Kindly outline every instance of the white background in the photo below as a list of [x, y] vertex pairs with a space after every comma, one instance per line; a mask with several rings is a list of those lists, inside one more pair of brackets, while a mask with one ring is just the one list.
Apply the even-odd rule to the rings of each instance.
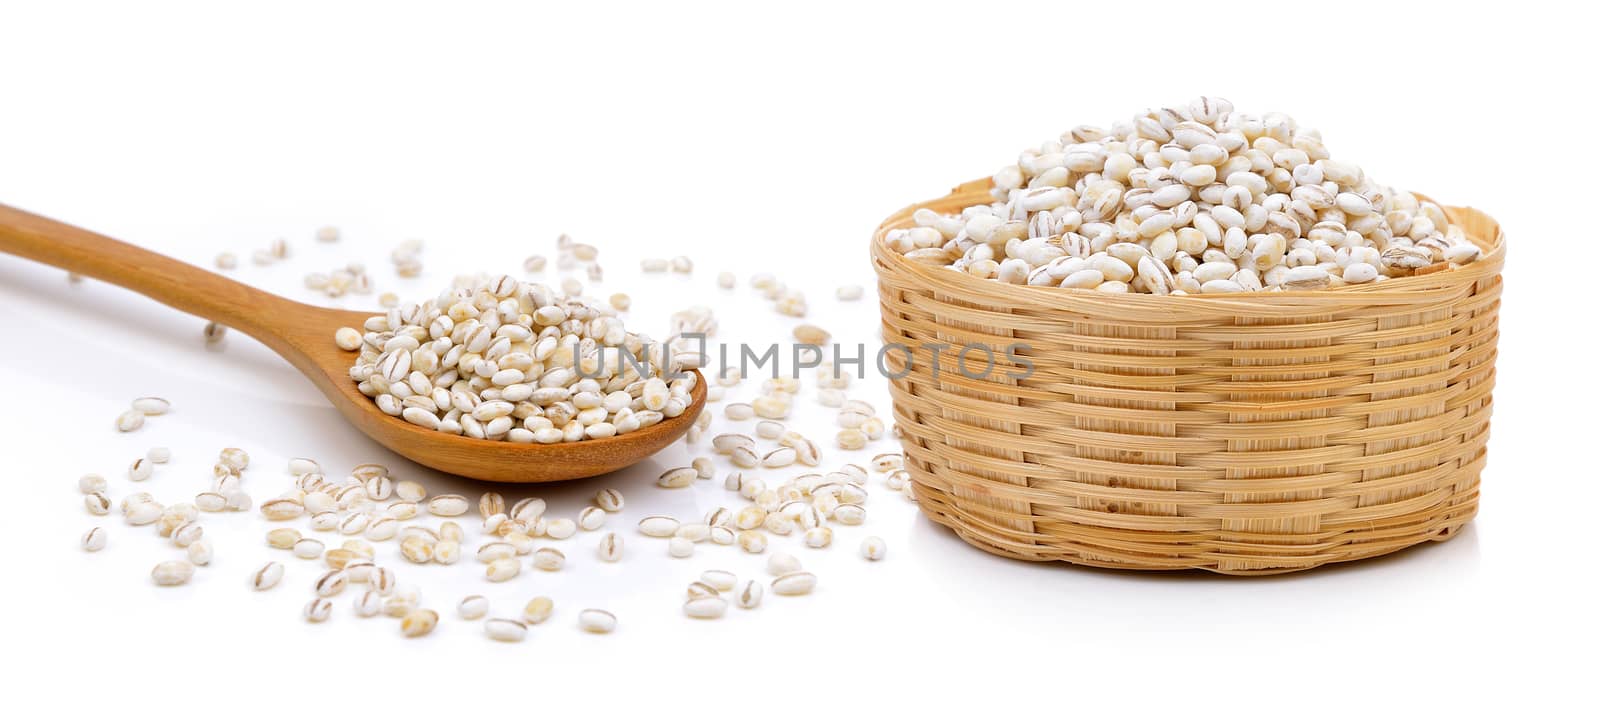
[[[149, 566], [178, 553], [148, 532], [84, 514], [73, 483], [85, 471], [108, 475], [115, 499], [135, 489], [121, 471], [148, 446], [171, 446], [176, 458], [143, 486], [169, 502], [199, 492], [220, 446], [245, 446], [255, 459], [245, 484], [260, 499], [286, 487], [285, 458], [311, 455], [336, 472], [375, 459], [440, 491], [480, 492], [473, 484], [419, 472], [345, 426], [287, 364], [236, 332], [216, 351], [202, 347], [199, 321], [101, 283], [68, 284], [59, 272], [0, 255], [5, 505], [7, 691], [138, 709], [156, 705], [307, 706], [537, 705], [856, 708], [868, 702], [952, 706], [1284, 708], [1571, 704], [1593, 666], [1592, 510], [1595, 500], [1592, 266], [1561, 254], [1592, 255], [1592, 22], [1537, 3], [1452, 4], [1447, 12], [1358, 3], [1232, 7], [1157, 3], [659, 4], [145, 3], [0, 2], [0, 199], [203, 265], [223, 249], [245, 258], [235, 277], [305, 300], [302, 275], [363, 259], [385, 288], [422, 298], [460, 271], [512, 271], [564, 231], [601, 246], [605, 293], [623, 287], [635, 296], [635, 327], [659, 332], [673, 309], [714, 304], [726, 338], [778, 340], [792, 327], [742, 283], [761, 270], [806, 288], [816, 321], [847, 344], [876, 337], [866, 237], [885, 214], [991, 172], [1022, 150], [1080, 123], [1102, 124], [1201, 93], [1230, 97], [1241, 111], [1284, 111], [1323, 131], [1328, 147], [1380, 180], [1495, 214], [1510, 237], [1494, 425], [1478, 520], [1456, 539], [1371, 562], [1252, 581], [1198, 574], [1138, 575], [1017, 563], [974, 551], [875, 483], [866, 527], [841, 529], [833, 550], [798, 552], [822, 580], [818, 592], [704, 623], [680, 616], [681, 587], [707, 567], [757, 574], [759, 558], [704, 546], [693, 560], [672, 560], [631, 528], [644, 513], [694, 514], [732, 500], [716, 486], [660, 492], [648, 480], [688, 457], [681, 443], [643, 466], [596, 480], [536, 490], [569, 515], [599, 486], [621, 486], [630, 504], [609, 526], [628, 533], [627, 559], [611, 566], [593, 559], [594, 532], [564, 542], [570, 568], [488, 585], [473, 562], [429, 569], [394, 563], [445, 619], [430, 639], [401, 640], [392, 619], [356, 620], [345, 595], [321, 627], [299, 621], [314, 568], [295, 562], [277, 591], [248, 592], [246, 574], [270, 557], [258, 514], [205, 517], [218, 560], [179, 590], [151, 586]], [[559, 614], [520, 645], [493, 644], [452, 612], [464, 592], [487, 592], [507, 616], [538, 591], [556, 597]], [[132, 396], [168, 396], [176, 410], [130, 435], [110, 424]], [[426, 242], [424, 277], [401, 282], [387, 264], [388, 250], [409, 237]], [[623, 622], [611, 637], [578, 633], [572, 613], [586, 605], [612, 608]], [[822, 442], [833, 436], [810, 383], [792, 425]], [[694, 277], [640, 276], [638, 257], [694, 256]], [[291, 262], [261, 269], [246, 256], [276, 236], [292, 241]], [[92, 556], [77, 549], [78, 534], [95, 523], [110, 528], [111, 546]], [[870, 565], [854, 553], [868, 531], [889, 541], [890, 558]], [[868, 284], [868, 299], [849, 306], [831, 298], [836, 283]], [[333, 247], [309, 239], [320, 224], [341, 225], [347, 238]], [[712, 284], [723, 268], [742, 277], [733, 299]], [[886, 408], [882, 382], [852, 389]]]

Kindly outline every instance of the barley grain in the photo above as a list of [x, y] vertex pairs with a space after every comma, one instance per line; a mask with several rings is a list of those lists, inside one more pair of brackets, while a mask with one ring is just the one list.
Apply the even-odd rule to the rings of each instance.
[[97, 552], [103, 549], [106, 545], [108, 537], [106, 531], [99, 527], [95, 527], [88, 530], [81, 538], [80, 545], [86, 551], [93, 552]]
[[191, 544], [201, 540], [204, 535], [203, 528], [198, 523], [190, 522], [175, 527], [170, 534], [169, 539], [175, 547], [186, 548]]
[[864, 522], [866, 515], [865, 509], [857, 504], [842, 504], [832, 511], [832, 518], [840, 524], [851, 525], [858, 525]]
[[227, 508], [231, 511], [248, 511], [252, 505], [252, 501], [249, 495], [240, 489], [234, 489], [223, 493], [226, 500]]
[[711, 526], [703, 523], [688, 523], [680, 526], [674, 535], [683, 538], [687, 539], [692, 542], [697, 543], [704, 541], [709, 538]]
[[592, 531], [598, 529], [603, 526], [606, 520], [606, 510], [592, 506], [582, 509], [577, 519], [578, 527], [585, 531]]
[[670, 517], [656, 515], [658, 516], [647, 516], [639, 521], [638, 530], [646, 536], [662, 538], [673, 536], [681, 525], [677, 519]]
[[144, 423], [145, 415], [137, 410], [128, 410], [119, 415], [116, 421], [116, 426], [119, 431], [124, 432], [130, 432], [139, 429]]
[[736, 596], [736, 600], [740, 608], [749, 609], [754, 609], [760, 605], [763, 595], [764, 590], [762, 586], [758, 581], [752, 580], [748, 580], [739, 590]]
[[882, 453], [873, 457], [871, 461], [872, 468], [875, 472], [886, 473], [902, 468], [904, 460], [903, 455], [896, 453]]
[[191, 579], [194, 572], [194, 565], [185, 560], [171, 560], [160, 563], [153, 568], [151, 574], [152, 579], [158, 586], [173, 586], [187, 584]]
[[214, 322], [209, 322], [204, 326], [202, 334], [205, 343], [209, 345], [214, 345], [219, 343], [225, 338], [228, 328], [224, 325]]
[[756, 441], [747, 435], [729, 433], [715, 436], [713, 440], [714, 451], [720, 454], [730, 454], [742, 447], [753, 451], [756, 446]]
[[426, 635], [434, 630], [439, 618], [437, 613], [428, 609], [414, 609], [404, 614], [401, 623], [401, 632], [406, 637], [418, 637]]
[[96, 491], [84, 495], [84, 501], [85, 509], [91, 514], [98, 516], [103, 516], [109, 513], [111, 506], [110, 500], [103, 493]]
[[553, 600], [542, 595], [531, 599], [524, 607], [522, 613], [522, 619], [526, 624], [536, 625], [544, 622], [550, 618], [553, 613]]
[[868, 479], [868, 474], [866, 470], [860, 466], [853, 463], [848, 463], [841, 466], [839, 472], [846, 475], [850, 483], [861, 485], [867, 484]]
[[700, 598], [693, 598], [685, 603], [683, 607], [684, 612], [688, 617], [700, 619], [712, 619], [722, 617], [726, 611], [728, 606], [727, 601], [719, 597], [702, 597]]
[[487, 619], [484, 628], [486, 636], [492, 640], [503, 642], [521, 642], [526, 638], [527, 630], [526, 626], [521, 622], [507, 619]]
[[737, 578], [733, 573], [723, 570], [706, 570], [699, 576], [699, 581], [708, 585], [717, 591], [731, 591], [737, 585]]
[[[135, 526], [143, 526], [157, 522], [163, 514], [163, 507], [151, 500], [134, 504], [125, 511], [124, 520], [129, 524]], [[95, 511], [94, 507], [99, 507], [102, 503], [96, 503], [90, 508], [91, 513]], [[109, 509], [109, 501], [105, 500], [103, 504]], [[90, 497], [99, 496], [103, 499], [103, 495], [90, 495]]]
[[405, 559], [413, 563], [428, 563], [433, 560], [436, 541], [420, 536], [413, 535], [403, 538], [400, 544], [400, 552]]
[[599, 491], [595, 494], [593, 500], [600, 509], [606, 512], [614, 513], [619, 512], [623, 509], [624, 503], [624, 499], [622, 494], [619, 490], [612, 488], [607, 488]]
[[534, 567], [546, 571], [559, 571], [565, 565], [565, 555], [560, 551], [553, 548], [546, 547], [538, 549], [533, 553], [532, 562]]
[[386, 541], [394, 538], [398, 533], [400, 526], [400, 519], [389, 515], [381, 515], [372, 518], [363, 534], [369, 541]]
[[868, 440], [875, 441], [881, 439], [887, 432], [886, 426], [881, 419], [874, 417], [868, 417], [861, 425], [859, 429], [865, 435]]
[[733, 513], [725, 507], [718, 507], [707, 512], [702, 522], [709, 527], [723, 526], [731, 522], [733, 518]]
[[294, 549], [294, 545], [301, 541], [301, 533], [297, 530], [291, 530], [291, 528], [278, 528], [278, 530], [273, 530], [267, 531], [267, 545], [273, 549]]
[[219, 452], [218, 459], [219, 462], [226, 465], [235, 473], [241, 473], [248, 468], [250, 460], [248, 453], [240, 448], [229, 447], [223, 449]]
[[600, 559], [606, 562], [615, 562], [621, 560], [623, 549], [623, 542], [621, 536], [614, 532], [608, 532], [600, 539], [597, 552]]
[[467, 531], [462, 529], [460, 524], [452, 522], [440, 522], [438, 525], [438, 541], [450, 541], [459, 542], [466, 541]]
[[515, 546], [508, 542], [489, 542], [480, 546], [476, 554], [476, 560], [482, 563], [488, 563], [498, 559], [516, 557], [519, 553]]
[[347, 351], [354, 351], [359, 350], [362, 344], [362, 337], [360, 332], [353, 328], [349, 327], [342, 327], [336, 330], [334, 338], [335, 344], [341, 349]]
[[326, 548], [322, 543], [316, 539], [301, 539], [301, 541], [294, 542], [293, 550], [296, 557], [303, 558], [322, 558], [323, 552]]
[[330, 617], [332, 605], [329, 601], [324, 598], [314, 598], [303, 608], [302, 615], [307, 622], [314, 623], [320, 623], [325, 621]]
[[[529, 535], [527, 526], [516, 520], [505, 520], [493, 534], [500, 536], [515, 547], [519, 554], [525, 554], [531, 552], [534, 547], [533, 538]], [[461, 539], [457, 538], [450, 541], [460, 543]]]
[[260, 510], [266, 519], [273, 521], [282, 521], [291, 520], [299, 517], [305, 513], [305, 509], [302, 503], [289, 499], [273, 499], [262, 504]]
[[342, 534], [350, 536], [361, 534], [366, 531], [372, 520], [371, 516], [364, 511], [356, 510], [345, 515], [339, 522], [338, 531]]
[[[107, 481], [102, 476], [91, 474], [81, 476], [78, 482], [79, 491], [84, 494], [106, 493], [107, 488]], [[109, 509], [109, 502], [106, 508]]]
[[457, 607], [458, 615], [465, 620], [477, 620], [482, 618], [489, 612], [490, 606], [488, 599], [480, 595], [469, 595], [461, 600]]
[[830, 546], [833, 540], [833, 532], [831, 528], [825, 527], [813, 527], [806, 530], [803, 536], [803, 541], [805, 545], [811, 548], [826, 548]]
[[869, 438], [863, 431], [853, 428], [838, 431], [836, 438], [836, 444], [840, 449], [850, 451], [860, 450], [865, 448]]
[[741, 549], [747, 553], [756, 554], [762, 553], [767, 549], [768, 541], [766, 534], [761, 531], [752, 530], [740, 532], [737, 536], [737, 542]]
[[120, 502], [119, 507], [124, 516], [128, 515], [134, 507], [144, 504], [155, 503], [153, 498], [148, 492], [136, 492], [128, 495]]
[[521, 561], [514, 558], [502, 558], [490, 562], [486, 567], [485, 576], [491, 582], [506, 582], [519, 575], [521, 571]]
[[777, 576], [772, 583], [772, 589], [776, 594], [789, 596], [810, 594], [814, 589], [816, 584], [816, 575], [806, 572], [798, 571]]
[[687, 558], [693, 555], [695, 547], [693, 540], [678, 536], [672, 536], [668, 542], [668, 555], [675, 558]]
[[754, 448], [741, 446], [735, 449], [730, 455], [730, 459], [734, 465], [743, 468], [750, 468], [758, 466], [762, 461], [761, 455], [760, 457]]
[[494, 492], [487, 492], [480, 496], [478, 507], [480, 516], [487, 518], [499, 514], [505, 513], [506, 509], [506, 505], [503, 496]]
[[673, 489], [686, 488], [698, 478], [698, 471], [692, 467], [677, 467], [668, 470], [658, 477], [656, 483], [658, 487]]
[[450, 565], [455, 563], [459, 560], [461, 547], [458, 542], [450, 540], [441, 540], [434, 545], [432, 557], [433, 562], [445, 565]]
[[384, 615], [394, 618], [403, 618], [417, 609], [417, 600], [400, 596], [390, 596], [382, 599], [381, 611]]
[[313, 587], [316, 596], [325, 598], [336, 596], [344, 591], [349, 579], [343, 570], [330, 570], [317, 580]]
[[380, 568], [370, 562], [363, 561], [349, 564], [342, 569], [345, 573], [349, 583], [365, 583], [369, 582], [374, 572]]
[[256, 571], [251, 578], [251, 585], [254, 590], [263, 591], [273, 588], [280, 582], [284, 574], [283, 565], [277, 562], [269, 562]]
[[164, 414], [170, 411], [171, 407], [170, 402], [165, 399], [157, 397], [146, 396], [137, 398], [132, 401], [131, 408], [147, 416], [156, 416]]
[[361, 593], [353, 600], [353, 609], [358, 617], [369, 618], [378, 615], [383, 610], [383, 595], [376, 591], [370, 590]]
[[578, 618], [580, 629], [586, 632], [606, 634], [614, 631], [617, 625], [617, 618], [608, 611], [597, 609], [586, 609], [581, 611]]
[[881, 538], [874, 536], [869, 536], [862, 540], [859, 550], [861, 555], [866, 559], [870, 561], [880, 561], [886, 554], [886, 544]]
[[759, 495], [767, 490], [767, 486], [765, 482], [758, 478], [741, 478], [741, 483], [738, 489], [739, 494], [746, 499], [754, 500]]
[[555, 518], [547, 521], [545, 527], [545, 535], [553, 539], [562, 540], [569, 538], [577, 532], [578, 528], [576, 523], [572, 519], [562, 518]]
[[447, 494], [436, 496], [429, 500], [427, 506], [429, 513], [436, 516], [447, 517], [459, 516], [467, 512], [469, 504], [466, 498], [460, 495]]
[[214, 550], [210, 543], [203, 539], [190, 542], [186, 547], [186, 558], [193, 564], [199, 566], [209, 565], [214, 555]]
[[792, 555], [782, 552], [776, 552], [769, 557], [767, 564], [767, 572], [777, 577], [802, 570], [802, 566], [798, 559]]

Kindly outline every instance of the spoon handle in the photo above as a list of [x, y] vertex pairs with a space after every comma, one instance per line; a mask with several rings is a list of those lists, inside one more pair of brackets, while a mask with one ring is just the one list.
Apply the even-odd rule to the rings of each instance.
[[301, 305], [174, 259], [90, 231], [0, 204], [0, 250], [131, 290], [188, 313], [259, 336], [270, 331], [285, 312]]

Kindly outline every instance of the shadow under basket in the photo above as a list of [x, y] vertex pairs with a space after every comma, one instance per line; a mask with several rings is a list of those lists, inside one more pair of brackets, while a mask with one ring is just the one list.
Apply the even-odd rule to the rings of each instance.
[[[1484, 252], [1474, 263], [1435, 273], [1317, 291], [1177, 296], [1122, 294], [1005, 284], [907, 260], [884, 243], [887, 230], [909, 226], [918, 207], [949, 214], [991, 201], [988, 180], [965, 184], [944, 198], [908, 207], [883, 222], [872, 243], [883, 321], [884, 365], [892, 374], [892, 397], [914, 491], [922, 511], [980, 549], [1017, 559], [1143, 570], [1201, 569], [1239, 575], [1283, 573], [1386, 554], [1418, 543], [1451, 538], [1474, 516], [1489, 431], [1504, 243], [1498, 223], [1472, 208], [1443, 208]], [[1016, 344], [1033, 372], [1005, 355]], [[996, 356], [988, 373], [985, 347]]]

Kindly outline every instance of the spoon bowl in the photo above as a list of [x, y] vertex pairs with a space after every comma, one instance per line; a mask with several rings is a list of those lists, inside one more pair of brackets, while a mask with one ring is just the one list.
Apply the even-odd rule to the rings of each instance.
[[614, 472], [649, 457], [682, 437], [706, 404], [706, 383], [697, 371], [691, 402], [681, 415], [635, 431], [607, 438], [550, 444], [481, 440], [428, 429], [381, 412], [348, 375], [356, 354], [339, 348], [332, 337], [339, 327], [359, 328], [373, 313], [322, 308], [276, 296], [194, 266], [104, 236], [0, 204], [0, 250], [129, 289], [186, 312], [229, 326], [253, 337], [280, 355], [310, 380], [344, 418], [370, 438], [407, 459], [438, 470], [478, 480], [523, 483], [570, 480]]

